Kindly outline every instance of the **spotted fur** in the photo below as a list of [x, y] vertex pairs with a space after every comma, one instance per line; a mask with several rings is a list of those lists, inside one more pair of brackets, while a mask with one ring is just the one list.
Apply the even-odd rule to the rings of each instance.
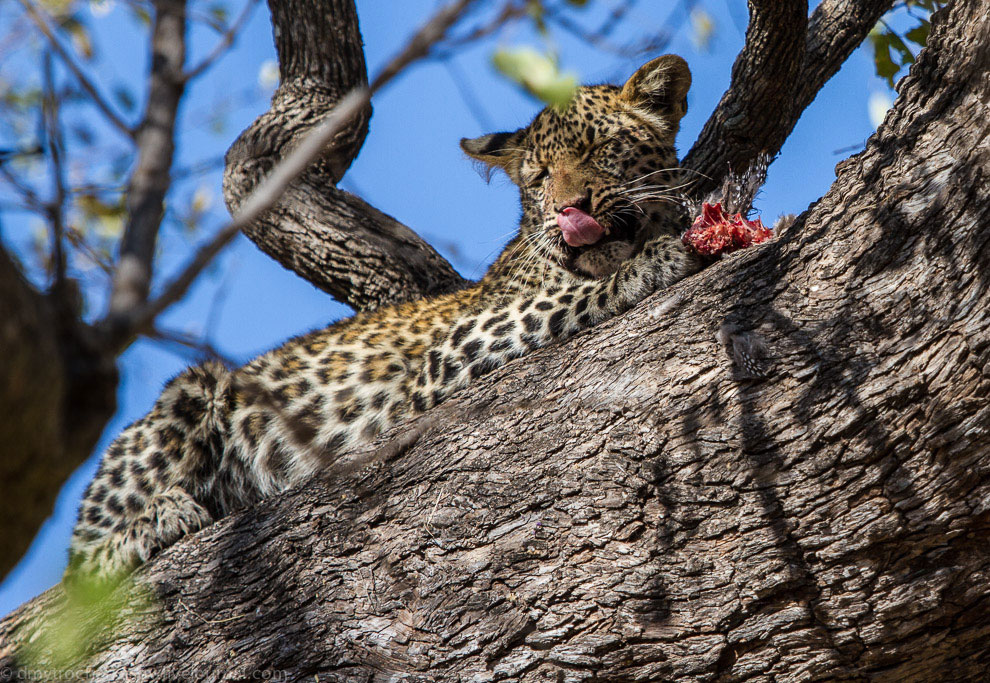
[[[680, 57], [663, 56], [645, 65], [622, 87], [605, 85], [580, 88], [567, 110], [545, 109], [524, 129], [462, 141], [462, 148], [472, 157], [506, 173], [519, 187], [523, 212], [518, 233], [479, 282], [463, 291], [363, 313], [295, 339], [231, 372], [215, 362], [191, 368], [169, 383], [149, 414], [128, 427], [110, 447], [83, 500], [71, 544], [70, 573], [119, 576], [186, 534], [326, 469], [339, 454], [407, 418], [427, 410], [490, 369], [623, 312], [655, 290], [669, 285], [698, 268], [676, 238], [684, 225], [674, 195], [680, 183], [673, 143], [685, 106], [691, 73]], [[555, 217], [568, 206], [590, 213], [607, 230], [597, 244], [573, 248], [564, 242]]]

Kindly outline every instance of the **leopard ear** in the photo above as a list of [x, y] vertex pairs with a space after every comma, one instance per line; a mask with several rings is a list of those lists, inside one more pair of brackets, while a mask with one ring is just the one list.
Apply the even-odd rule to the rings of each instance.
[[636, 106], [644, 107], [662, 116], [676, 125], [687, 112], [686, 96], [691, 84], [691, 73], [685, 60], [676, 55], [664, 55], [649, 62], [638, 69], [622, 88], [621, 96]]
[[512, 132], [503, 132], [484, 135], [476, 138], [463, 138], [460, 142], [461, 149], [474, 159], [483, 163], [489, 167], [496, 167], [505, 170], [511, 177], [522, 156], [525, 137], [525, 129]]

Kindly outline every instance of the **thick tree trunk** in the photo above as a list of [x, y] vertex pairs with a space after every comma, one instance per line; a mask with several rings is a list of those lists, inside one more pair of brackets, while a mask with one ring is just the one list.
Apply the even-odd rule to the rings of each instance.
[[[91, 662], [90, 681], [174, 675], [212, 681], [279, 675], [294, 680], [582, 680], [796, 680], [983, 681], [990, 659], [990, 343], [990, 46], [990, 12], [980, 3], [957, 3], [937, 17], [930, 45], [904, 82], [894, 110], [863, 153], [842, 164], [829, 193], [777, 239], [716, 265], [574, 341], [511, 364], [365, 452], [352, 455], [326, 484], [318, 481], [223, 521], [164, 552], [137, 576], [158, 594], [154, 608], [106, 633]], [[43, 628], [30, 620], [63, 599], [57, 589], [0, 622], [0, 658], [15, 664], [17, 647]], [[769, 371], [765, 380], [746, 380], [730, 358], [741, 350], [757, 354]]]
[[0, 460], [0, 481], [4, 482], [5, 492], [0, 515], [0, 578], [12, 568], [26, 551], [35, 533], [52, 511], [56, 496], [70, 474], [91, 452], [105, 424], [115, 410], [116, 371], [112, 359], [101, 354], [88, 328], [77, 321], [74, 312], [64, 310], [69, 302], [40, 294], [22, 277], [18, 263], [0, 247]]

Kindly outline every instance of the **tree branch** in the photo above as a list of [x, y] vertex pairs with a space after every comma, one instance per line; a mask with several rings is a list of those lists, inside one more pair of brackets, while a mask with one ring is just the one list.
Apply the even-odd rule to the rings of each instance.
[[[882, 17], [893, 6], [893, 0], [823, 0], [814, 10], [809, 21], [804, 62], [795, 99], [795, 109], [798, 116], [792, 116], [795, 124], [800, 113], [814, 100], [818, 92], [839, 69]], [[793, 129], [793, 122], [787, 133]]]
[[58, 40], [49, 26], [48, 20], [43, 14], [43, 10], [36, 9], [31, 0], [18, 0], [28, 16], [38, 29], [45, 37], [54, 51], [87, 93], [94, 104], [104, 115], [110, 123], [129, 139], [134, 139], [135, 131], [119, 116], [113, 108], [103, 97], [97, 88], [76, 63], [74, 59]]
[[763, 152], [775, 153], [785, 139], [783, 128], [790, 120], [797, 80], [803, 66], [807, 20], [807, 0], [751, 0], [749, 4], [750, 18], [744, 45], [732, 68], [732, 82], [681, 165], [697, 172], [691, 187], [691, 193], [700, 196], [715, 188], [729, 171], [744, 172]]
[[120, 320], [146, 301], [151, 281], [157, 236], [164, 213], [164, 200], [171, 183], [170, 174], [175, 148], [175, 134], [178, 109], [184, 90], [183, 68], [185, 59], [186, 0], [154, 0], [155, 14], [151, 37], [151, 67], [146, 108], [136, 136], [137, 160], [127, 188], [127, 217], [111, 290], [108, 317], [110, 327], [121, 328]]
[[[983, 77], [990, 62], [990, 17], [978, 3], [956, 3], [936, 17], [930, 44], [904, 81], [895, 108], [864, 153], [844, 163], [827, 195], [775, 240], [722, 261], [591, 332], [497, 370], [437, 409], [348, 458], [358, 465], [229, 517], [165, 551], [137, 574], [158, 600], [126, 623], [100, 626], [100, 645], [86, 667], [88, 681], [180, 676], [206, 681], [271, 677], [290, 679], [543, 680], [564, 676], [637, 681], [837, 678], [886, 681], [981, 680], [985, 673], [990, 616], [990, 563], [984, 545], [990, 522], [990, 185], [990, 81]], [[16, 674], [21, 643], [36, 642], [63, 600], [56, 589], [0, 622], [0, 664]], [[764, 381], [740, 381], [723, 343], [766, 347], [771, 373]], [[36, 671], [50, 663], [43, 651], [25, 666]]]
[[52, 489], [57, 490], [68, 473], [61, 461], [62, 447], [61, 403], [65, 379], [57, 337], [55, 317], [45, 298], [26, 282], [13, 258], [0, 246], [0, 348], [4, 349], [0, 363], [0, 443], [5, 444], [0, 462], [0, 477], [19, 503], [4, 505], [0, 534], [0, 576], [8, 571], [27, 548], [29, 540], [51, 510]]
[[57, 300], [65, 295], [67, 260], [64, 249], [65, 221], [64, 211], [67, 195], [65, 168], [63, 157], [65, 147], [59, 118], [60, 103], [55, 89], [50, 52], [46, 50], [42, 59], [43, 91], [42, 112], [43, 128], [48, 150], [48, 156], [51, 161], [52, 191], [52, 198], [47, 204], [47, 212], [51, 229], [52, 246], [51, 251], [53, 278], [52, 290]]
[[[431, 46], [441, 39], [463, 13], [472, 0], [463, 0], [437, 13], [407, 44], [386, 67], [370, 89], [358, 88], [343, 98], [328, 116], [308, 131], [285, 158], [272, 169], [237, 208], [231, 221], [199, 249], [185, 269], [168, 284], [160, 296], [144, 305], [131, 307], [127, 315], [119, 315], [113, 320], [110, 332], [118, 346], [126, 344], [134, 335], [153, 331], [155, 318], [170, 305], [181, 299], [198, 276], [220, 251], [242, 230], [272, 208], [285, 194], [290, 185], [305, 172], [327, 148], [369, 105], [372, 92], [383, 87], [412, 63], [429, 53]], [[393, 232], [388, 236], [391, 246], [402, 244], [404, 235], [393, 227]], [[355, 254], [344, 254], [339, 262], [347, 262], [355, 258]], [[363, 288], [364, 295], [377, 291], [372, 284]], [[409, 261], [413, 262], [415, 243], [410, 243]], [[388, 226], [388, 218], [380, 214], [379, 223]], [[435, 277], [431, 274], [424, 274], [423, 281], [430, 281]], [[359, 267], [366, 269], [370, 265], [366, 262]], [[369, 213], [371, 207], [360, 207]]]
[[240, 14], [224, 33], [216, 46], [201, 62], [186, 72], [183, 78], [185, 82], [192, 81], [207, 70], [230, 49], [236, 37], [246, 23], [257, 4], [260, 0], [247, 0]]
[[151, 330], [156, 317], [169, 306], [182, 298], [199, 275], [225, 246], [245, 227], [274, 205], [293, 181], [320, 155], [326, 144], [360, 114], [369, 101], [368, 89], [359, 89], [346, 96], [328, 117], [310, 131], [297, 147], [261, 182], [240, 206], [230, 222], [216, 233], [212, 239], [199, 248], [187, 266], [164, 289], [163, 293], [143, 306], [135, 307], [127, 318], [118, 320], [116, 336], [119, 344], [124, 344], [135, 335]]
[[814, 11], [806, 23], [804, 3], [783, 3], [772, 1], [750, 4], [751, 18], [744, 47], [736, 61], [730, 86], [681, 165], [698, 173], [690, 192], [698, 198], [720, 186], [729, 172], [743, 173], [763, 155], [774, 158], [804, 110], [892, 4], [892, 0], [825, 0]]

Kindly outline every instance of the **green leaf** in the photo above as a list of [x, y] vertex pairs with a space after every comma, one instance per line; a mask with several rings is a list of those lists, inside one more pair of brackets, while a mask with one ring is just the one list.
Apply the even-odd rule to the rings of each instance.
[[536, 28], [540, 33], [544, 35], [548, 34], [548, 28], [545, 19], [545, 8], [540, 0], [529, 0], [526, 7], [526, 12], [533, 21]]
[[76, 50], [87, 60], [92, 60], [94, 56], [94, 51], [93, 44], [86, 26], [75, 17], [67, 17], [62, 22], [62, 28], [69, 33], [72, 43]]
[[901, 59], [900, 61], [901, 65], [911, 65], [914, 61], [914, 55], [900, 36], [893, 31], [889, 31], [887, 34], [889, 37], [889, 45], [899, 54]]
[[128, 6], [136, 20], [145, 27], [149, 27], [151, 24], [151, 17], [149, 12], [143, 7], [128, 3]]
[[692, 29], [692, 41], [698, 51], [709, 51], [715, 32], [715, 21], [711, 14], [700, 8], [694, 8], [690, 14], [690, 18]]
[[44, 626], [19, 654], [26, 668], [41, 680], [53, 679], [76, 667], [81, 667], [87, 655], [92, 653], [100, 634], [119, 627], [127, 620], [150, 624], [157, 607], [156, 599], [152, 592], [129, 577], [118, 578], [101, 583], [94, 581], [82, 583], [71, 591], [66, 591], [63, 597], [46, 617]]
[[891, 57], [890, 50], [890, 41], [889, 34], [874, 31], [869, 34], [869, 37], [874, 50], [874, 59], [877, 75], [885, 79], [890, 87], [893, 88], [894, 84], [893, 78], [900, 69], [900, 66], [894, 63]]
[[561, 73], [555, 59], [548, 55], [542, 54], [530, 47], [522, 47], [511, 50], [505, 49], [498, 50], [493, 54], [492, 61], [494, 66], [501, 74], [522, 86], [525, 90], [550, 106], [559, 109], [566, 108], [573, 96], [578, 84], [576, 76], [571, 73]]
[[922, 47], [926, 46], [930, 31], [930, 22], [926, 20], [922, 20], [920, 24], [906, 33], [905, 37], [912, 42]]

